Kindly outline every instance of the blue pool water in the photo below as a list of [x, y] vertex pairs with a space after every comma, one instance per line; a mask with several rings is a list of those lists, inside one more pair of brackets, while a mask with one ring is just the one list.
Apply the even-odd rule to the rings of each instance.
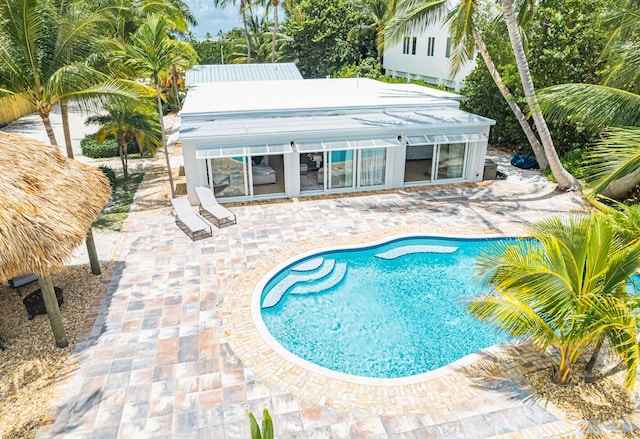
[[263, 320], [273, 337], [288, 350], [299, 357], [329, 369], [357, 376], [390, 378], [407, 377], [437, 369], [476, 351], [507, 340], [507, 336], [496, 332], [469, 315], [461, 298], [477, 295], [484, 291], [473, 277], [472, 270], [476, 257], [496, 239], [455, 239], [419, 237], [399, 239], [371, 247], [320, 253], [291, 264], [268, 282], [263, 291], [261, 301]]

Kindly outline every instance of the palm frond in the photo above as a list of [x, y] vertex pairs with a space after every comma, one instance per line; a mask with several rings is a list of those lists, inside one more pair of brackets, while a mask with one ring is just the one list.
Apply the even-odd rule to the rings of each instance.
[[610, 183], [640, 170], [640, 128], [610, 128], [603, 133], [600, 139], [590, 151], [586, 162], [587, 180], [593, 184], [596, 192], [603, 191]]
[[447, 15], [447, 0], [406, 0], [399, 3], [394, 16], [385, 27], [385, 39], [389, 44], [394, 45], [398, 43], [402, 38], [412, 33], [420, 33], [433, 24], [438, 23]]
[[553, 120], [559, 120], [568, 119], [595, 128], [601, 128], [609, 126], [623, 127], [640, 125], [640, 95], [607, 86], [588, 84], [564, 84], [546, 88], [540, 91], [538, 96], [542, 110], [546, 116]]
[[554, 342], [558, 338], [553, 330], [540, 316], [535, 310], [508, 294], [501, 294], [498, 296], [484, 296], [472, 301], [466, 308], [472, 315], [480, 320], [489, 322], [512, 336], [522, 338], [528, 338], [541, 348], [545, 348]]

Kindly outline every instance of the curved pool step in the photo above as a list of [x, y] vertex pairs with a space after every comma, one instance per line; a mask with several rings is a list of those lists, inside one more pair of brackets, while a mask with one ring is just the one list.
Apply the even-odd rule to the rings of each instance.
[[299, 264], [291, 268], [291, 271], [296, 272], [306, 272], [313, 271], [317, 269], [322, 265], [324, 261], [324, 257], [317, 257]]
[[264, 299], [262, 304], [262, 308], [268, 308], [277, 305], [287, 291], [296, 284], [300, 282], [307, 282], [321, 279], [331, 273], [334, 268], [336, 261], [332, 259], [328, 260], [324, 260], [322, 267], [317, 271], [301, 273], [291, 273], [272, 288]]
[[448, 254], [456, 252], [459, 248], [450, 246], [424, 245], [412, 245], [406, 246], [399, 247], [383, 252], [376, 254], [375, 257], [388, 260], [395, 259], [406, 255], [420, 253], [433, 253]]
[[309, 294], [322, 292], [333, 288], [343, 280], [347, 271], [347, 262], [338, 262], [331, 273], [326, 278], [319, 282], [309, 284], [305, 283], [296, 285], [291, 291], [291, 294]]

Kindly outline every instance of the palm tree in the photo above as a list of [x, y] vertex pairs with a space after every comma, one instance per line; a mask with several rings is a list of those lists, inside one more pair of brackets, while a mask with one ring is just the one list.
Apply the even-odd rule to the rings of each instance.
[[504, 18], [507, 26], [509, 38], [512, 46], [523, 89], [530, 112], [535, 123], [551, 170], [558, 184], [559, 188], [571, 190], [575, 189], [579, 186], [579, 182], [565, 169], [559, 159], [548, 127], [539, 105], [524, 49], [512, 2], [511, 0], [501, 0]]
[[112, 136], [116, 138], [120, 157], [122, 162], [124, 179], [128, 180], [128, 145], [135, 137], [141, 154], [147, 151], [152, 154], [161, 143], [161, 134], [159, 121], [153, 107], [142, 103], [137, 105], [125, 104], [121, 102], [115, 102], [105, 106], [106, 114], [94, 116], [87, 119], [86, 123], [97, 123], [101, 125], [96, 138], [97, 143], [102, 143], [107, 137]]
[[[51, 144], [58, 145], [50, 120], [50, 114], [55, 103], [59, 101], [64, 104], [70, 100], [78, 100], [87, 105], [95, 105], [95, 98], [109, 96], [134, 99], [144, 95], [144, 88], [135, 82], [122, 80], [114, 80], [83, 62], [91, 53], [92, 43], [106, 22], [106, 15], [98, 11], [90, 12], [81, 5], [68, 3], [62, 16], [53, 3], [42, 0], [0, 0], [0, 54], [0, 69], [4, 74], [6, 87], [0, 89], [0, 95], [21, 95], [34, 105], [42, 120]], [[66, 150], [70, 158], [74, 156], [69, 143]]]
[[590, 175], [589, 180], [594, 185], [594, 190], [614, 199], [621, 199], [632, 189], [640, 183], [640, 34], [640, 14], [637, 7], [633, 8], [631, 2], [614, 10], [611, 20], [614, 25], [611, 38], [604, 55], [610, 59], [610, 68], [602, 84], [564, 84], [545, 88], [541, 94], [542, 109], [551, 119], [568, 119], [598, 129], [604, 130], [602, 137], [591, 150], [586, 169]]
[[[291, 39], [287, 36], [282, 34], [278, 34], [275, 58], [272, 58], [272, 35], [269, 29], [269, 23], [260, 17], [253, 16], [248, 24], [250, 31], [253, 60], [258, 63], [267, 63], [272, 59], [276, 62], [282, 62], [284, 59], [283, 52], [283, 46]], [[246, 55], [248, 51], [244, 39], [240, 37], [239, 33], [231, 32], [227, 34], [227, 40], [230, 51], [227, 55], [228, 62], [235, 64], [245, 63], [247, 60]]]
[[599, 345], [606, 347], [619, 356], [626, 367], [625, 386], [632, 388], [636, 380], [640, 348], [636, 342], [638, 331], [634, 310], [637, 301], [626, 293], [626, 281], [640, 266], [640, 243], [636, 240], [634, 244], [620, 237], [610, 223], [599, 215], [575, 216], [565, 219], [553, 218], [531, 226], [531, 235], [535, 240], [522, 240], [497, 245], [478, 259], [476, 269], [482, 281], [492, 286], [496, 292], [472, 300], [467, 309], [476, 317], [493, 324], [513, 336], [531, 340], [543, 353], [550, 346], [559, 353], [560, 359], [552, 377], [556, 383], [565, 384], [570, 380], [572, 368], [584, 352]]
[[538, 140], [524, 113], [517, 104], [517, 100], [506, 86], [485, 45], [479, 26], [485, 18], [480, 9], [483, 8], [495, 15], [492, 2], [483, 2], [479, 0], [461, 0], [456, 8], [449, 10], [447, 0], [439, 0], [427, 2], [423, 0], [407, 0], [399, 3], [395, 15], [389, 22], [385, 28], [386, 37], [390, 41], [396, 43], [403, 36], [414, 30], [420, 30], [443, 20], [449, 25], [452, 45], [452, 55], [451, 72], [455, 75], [461, 66], [472, 59], [474, 49], [479, 52], [494, 82], [515, 116], [529, 142], [539, 165], [543, 170], [548, 164], [544, 148]]
[[[367, 0], [363, 2], [363, 7], [373, 23], [365, 27], [371, 28], [375, 34], [376, 46], [378, 57], [378, 61], [381, 65], [383, 61], [385, 28], [388, 22], [393, 18], [397, 8], [398, 0]], [[366, 26], [361, 25], [360, 27]]]
[[[239, 0], [240, 6], [240, 13], [242, 17], [247, 52], [246, 55], [246, 62], [251, 63], [252, 56], [251, 49], [251, 45], [249, 27], [249, 20], [252, 15], [251, 10], [251, 4], [249, 0]], [[224, 7], [230, 4], [236, 5], [237, 0], [214, 0], [214, 6], [219, 7]]]
[[126, 45], [118, 41], [114, 42], [115, 48], [114, 52], [115, 58], [136, 73], [149, 78], [155, 88], [155, 92], [162, 137], [162, 143], [167, 167], [172, 198], [175, 197], [175, 191], [169, 158], [163, 119], [161, 84], [163, 78], [167, 76], [174, 66], [186, 69], [196, 62], [197, 55], [191, 45], [185, 42], [169, 38], [167, 32], [168, 24], [163, 16], [153, 14], [149, 16], [130, 39], [130, 43]]

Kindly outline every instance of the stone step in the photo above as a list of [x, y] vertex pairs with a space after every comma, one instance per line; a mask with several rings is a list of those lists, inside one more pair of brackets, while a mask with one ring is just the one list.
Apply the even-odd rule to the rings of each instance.
[[271, 289], [263, 301], [262, 308], [268, 308], [277, 305], [288, 290], [296, 284], [300, 282], [308, 282], [324, 278], [331, 273], [335, 265], [335, 260], [324, 260], [322, 267], [318, 270], [313, 272], [295, 273], [291, 272], [287, 277], [283, 279]]
[[333, 288], [343, 280], [347, 271], [347, 262], [338, 262], [331, 273], [325, 278], [319, 282], [298, 284], [291, 289], [291, 294], [309, 294], [322, 292]]
[[291, 268], [291, 271], [298, 272], [304, 272], [313, 271], [317, 269], [322, 265], [324, 261], [324, 257], [319, 257], [304, 262], [297, 265]]
[[402, 246], [383, 252], [376, 254], [375, 257], [388, 260], [395, 259], [409, 254], [424, 253], [435, 253], [448, 254], [456, 252], [459, 248], [450, 246], [424, 245], [410, 245], [408, 246]]

